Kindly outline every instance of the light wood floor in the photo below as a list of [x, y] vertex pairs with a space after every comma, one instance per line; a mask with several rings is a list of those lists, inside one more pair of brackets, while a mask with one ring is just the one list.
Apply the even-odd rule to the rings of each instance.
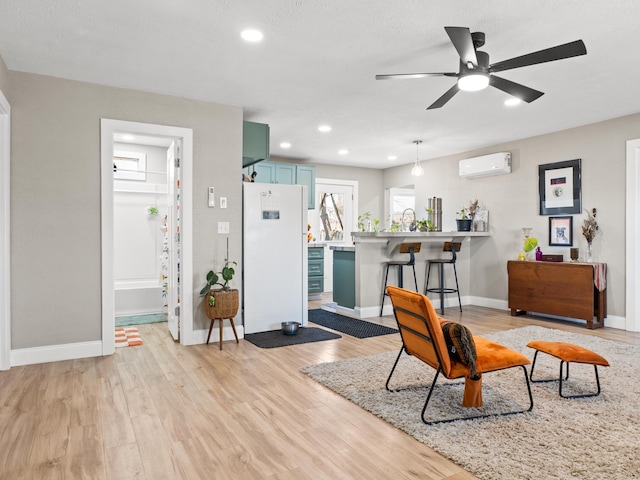
[[[300, 366], [400, 349], [398, 334], [360, 340], [343, 334], [342, 339], [273, 349], [261, 349], [245, 341], [224, 343], [222, 352], [216, 344], [187, 347], [174, 344], [167, 332], [165, 323], [138, 326], [145, 345], [120, 349], [112, 356], [13, 368], [0, 374], [0, 479], [8, 479], [292, 479], [430, 479], [465, 480], [475, 478], [419, 442], [299, 373]], [[462, 320], [477, 334], [537, 324], [640, 345], [640, 335], [609, 329], [587, 331], [583, 325], [523, 317], [510, 317], [508, 312], [468, 306], [461, 315], [455, 307], [445, 311], [445, 317]], [[393, 326], [392, 316], [373, 320]]]

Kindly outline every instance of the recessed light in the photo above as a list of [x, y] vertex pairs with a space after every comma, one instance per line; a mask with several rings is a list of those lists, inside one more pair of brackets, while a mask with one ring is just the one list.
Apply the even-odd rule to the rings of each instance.
[[281, 142], [280, 145], [280, 147], [284, 149], [288, 149], [291, 148], [291, 143], [287, 142]]
[[397, 156], [395, 155], [391, 155], [387, 157], [387, 159], [392, 161], [397, 159]]
[[517, 105], [521, 103], [521, 101], [519, 98], [514, 97], [510, 98], [509, 98], [503, 102], [507, 106], [513, 106]]
[[130, 134], [123, 134], [122, 136], [122, 140], [125, 141], [133, 141], [135, 139], [134, 135]]
[[324, 133], [329, 132], [332, 130], [332, 127], [328, 125], [320, 125], [318, 128], [319, 131]]
[[263, 33], [261, 31], [254, 29], [246, 29], [241, 32], [241, 38], [248, 42], [254, 43], [262, 41], [263, 37]]
[[341, 155], [347, 155], [349, 153], [348, 150], [344, 149], [342, 149], [338, 151], [338, 154]]

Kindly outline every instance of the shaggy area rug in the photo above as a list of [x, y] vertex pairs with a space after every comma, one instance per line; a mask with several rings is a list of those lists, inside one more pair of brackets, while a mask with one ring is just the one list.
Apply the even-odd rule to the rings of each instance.
[[[378, 355], [302, 367], [302, 371], [315, 380], [409, 434], [480, 478], [493, 480], [536, 479], [640, 479], [640, 411], [637, 406], [640, 395], [640, 348], [594, 337], [535, 326], [530, 326], [484, 336], [523, 353], [533, 361], [534, 351], [525, 345], [532, 340], [563, 341], [583, 346], [605, 357], [611, 366], [598, 368], [602, 392], [597, 398], [563, 399], [558, 394], [558, 382], [532, 383], [534, 407], [532, 412], [507, 416], [461, 421], [437, 425], [425, 425], [419, 417], [426, 397], [426, 390], [436, 371], [419, 361], [404, 354], [392, 380], [391, 388], [410, 387], [400, 391], [387, 392], [385, 383], [398, 351]], [[465, 409], [459, 406], [462, 398], [462, 383], [446, 381], [441, 374], [427, 411], [427, 418], [452, 417], [469, 410], [479, 413], [512, 408], [514, 401], [521, 405], [527, 405], [526, 387], [521, 369], [485, 374], [483, 381], [484, 406], [479, 409]], [[562, 385], [564, 395], [595, 392], [596, 388], [593, 365], [571, 364], [569, 380]], [[536, 365], [535, 379], [558, 378], [559, 360], [540, 352]]]

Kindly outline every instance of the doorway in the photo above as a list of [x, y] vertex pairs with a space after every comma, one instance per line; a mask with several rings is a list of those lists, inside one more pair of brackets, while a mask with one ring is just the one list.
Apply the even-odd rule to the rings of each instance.
[[180, 212], [179, 225], [179, 250], [181, 259], [179, 268], [181, 273], [180, 288], [183, 292], [188, 292], [179, 303], [179, 310], [174, 310], [181, 319], [179, 328], [176, 321], [172, 335], [178, 336], [182, 345], [193, 345], [193, 301], [191, 293], [193, 289], [192, 270], [192, 170], [193, 133], [191, 129], [106, 119], [101, 119], [101, 181], [102, 193], [101, 197], [102, 255], [102, 333], [103, 355], [113, 354], [115, 350], [115, 300], [114, 277], [114, 140], [116, 135], [129, 134], [140, 137], [160, 138], [165, 140], [174, 140], [182, 142], [182, 150], [178, 157], [180, 177], [172, 180], [179, 181]]
[[180, 157], [181, 141], [175, 138], [115, 133], [114, 139], [114, 283], [116, 327], [127, 327], [141, 324], [171, 321], [170, 331], [174, 339], [178, 339], [179, 333], [176, 307], [179, 303], [178, 270], [180, 248], [175, 248], [180, 221], [179, 212], [180, 201], [179, 190], [180, 169], [174, 160]]
[[640, 331], [640, 295], [638, 291], [640, 284], [640, 256], [638, 247], [640, 242], [640, 139], [627, 140], [626, 164], [627, 162], [626, 180], [626, 294], [625, 317], [625, 331]]
[[317, 178], [315, 183], [316, 209], [309, 212], [309, 222], [311, 226], [310, 230], [316, 242], [324, 243], [324, 292], [333, 292], [333, 252], [330, 248], [331, 245], [346, 245], [352, 243], [351, 234], [355, 229], [358, 206], [358, 181]]
[[10, 368], [11, 341], [10, 270], [10, 105], [0, 90], [0, 370], [6, 370]]

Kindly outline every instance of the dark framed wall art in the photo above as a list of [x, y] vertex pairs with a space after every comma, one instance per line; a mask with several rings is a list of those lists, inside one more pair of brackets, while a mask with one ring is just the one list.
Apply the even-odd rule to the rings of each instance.
[[581, 213], [581, 159], [572, 160], [540, 165], [539, 166], [539, 183], [540, 215], [550, 215], [577, 214]]
[[558, 216], [556, 217], [549, 217], [549, 246], [573, 246], [573, 216]]

